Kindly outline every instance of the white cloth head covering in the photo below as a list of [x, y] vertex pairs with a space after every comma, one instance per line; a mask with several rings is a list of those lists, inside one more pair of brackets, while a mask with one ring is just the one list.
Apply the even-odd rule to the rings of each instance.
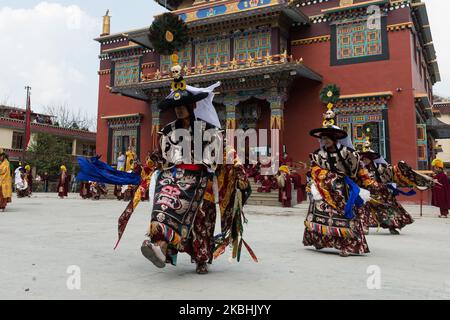
[[198, 88], [187, 85], [186, 90], [192, 93], [192, 94], [196, 94], [202, 92], [206, 92], [209, 94], [206, 98], [196, 102], [196, 108], [194, 109], [194, 113], [196, 117], [210, 123], [216, 127], [220, 129], [221, 127], [220, 121], [217, 113], [212, 102], [215, 95], [213, 91], [216, 88], [220, 86], [222, 82], [216, 82], [216, 83], [206, 88]]
[[372, 161], [377, 165], [380, 164], [389, 165], [387, 161], [381, 156], [379, 156], [381, 157]]

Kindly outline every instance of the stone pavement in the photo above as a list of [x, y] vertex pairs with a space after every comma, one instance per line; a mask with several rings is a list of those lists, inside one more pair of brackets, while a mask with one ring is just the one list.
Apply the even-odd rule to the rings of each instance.
[[[241, 263], [229, 262], [229, 251], [213, 263], [207, 276], [198, 276], [187, 255], [180, 253], [178, 267], [168, 266], [160, 271], [140, 255], [140, 249], [149, 219], [148, 203], [141, 203], [132, 218], [117, 251], [112, 250], [117, 236], [117, 220], [126, 203], [112, 200], [82, 200], [75, 194], [61, 201], [53, 194], [38, 194], [26, 199], [14, 199], [5, 213], [0, 213], [0, 299], [322, 299], [450, 299], [450, 220], [436, 218], [438, 209], [424, 206], [424, 217], [418, 217], [419, 206], [407, 206], [417, 220], [414, 224], [405, 228], [399, 236], [393, 236], [384, 230], [372, 230], [367, 238], [371, 253], [364, 256], [342, 258], [333, 250], [316, 251], [301, 244], [306, 205], [287, 209], [272, 207], [247, 206], [246, 211], [249, 222], [245, 229], [244, 236], [259, 258], [259, 263], [254, 263], [244, 248]], [[79, 271], [80, 289], [70, 290], [74, 282], [68, 281]]]

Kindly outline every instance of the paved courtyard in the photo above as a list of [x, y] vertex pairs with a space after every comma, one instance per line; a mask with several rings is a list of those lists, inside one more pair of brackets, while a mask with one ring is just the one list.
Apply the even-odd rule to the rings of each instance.
[[[118, 250], [113, 251], [117, 233], [117, 219], [125, 207], [125, 203], [111, 200], [92, 201], [79, 199], [75, 194], [64, 200], [57, 199], [55, 195], [39, 194], [27, 199], [14, 199], [5, 213], [0, 213], [0, 299], [321, 299], [450, 299], [450, 220], [438, 219], [436, 208], [424, 207], [424, 217], [418, 217], [419, 207], [407, 206], [417, 221], [403, 230], [400, 236], [393, 236], [384, 230], [372, 230], [368, 238], [371, 253], [365, 256], [342, 258], [333, 250], [317, 252], [301, 245], [306, 206], [289, 209], [249, 206], [246, 211], [249, 221], [244, 236], [259, 258], [259, 263], [254, 263], [244, 248], [241, 263], [229, 262], [229, 251], [211, 266], [209, 275], [198, 276], [187, 255], [180, 254], [178, 267], [167, 266], [164, 270], [157, 269], [141, 255], [140, 248], [149, 219], [149, 203], [141, 204], [131, 219]], [[79, 270], [80, 289], [69, 290], [67, 283]], [[380, 289], [368, 289], [368, 285]]]

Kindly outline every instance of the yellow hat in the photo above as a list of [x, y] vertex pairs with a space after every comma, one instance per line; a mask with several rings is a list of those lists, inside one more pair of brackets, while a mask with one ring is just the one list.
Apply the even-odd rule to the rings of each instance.
[[67, 170], [66, 166], [63, 165], [59, 168], [63, 171], [67, 171]]
[[30, 165], [26, 165], [25, 168], [25, 170], [28, 170], [26, 171], [30, 170], [31, 170], [31, 169]]
[[440, 159], [434, 159], [432, 162], [432, 166], [439, 168], [444, 168], [444, 164], [442, 160]]
[[149, 159], [148, 159], [146, 163], [148, 167], [151, 167], [155, 166], [155, 162], [153, 160]]
[[290, 174], [290, 171], [288, 166], [284, 165], [283, 165], [279, 167], [279, 171], [282, 172], [289, 174]]

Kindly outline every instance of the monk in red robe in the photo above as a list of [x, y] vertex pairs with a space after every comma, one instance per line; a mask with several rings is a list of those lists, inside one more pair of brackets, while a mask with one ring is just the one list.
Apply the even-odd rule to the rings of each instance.
[[69, 185], [70, 179], [70, 175], [67, 174], [67, 169], [63, 164], [60, 168], [60, 174], [58, 186], [58, 196], [62, 199], [68, 196]]
[[432, 205], [440, 208], [440, 218], [448, 218], [449, 211], [450, 207], [450, 188], [449, 179], [444, 170], [444, 166], [443, 161], [439, 159], [434, 159], [432, 164], [435, 174], [434, 178], [437, 182], [434, 186], [432, 190]]
[[270, 193], [272, 189], [273, 185], [273, 183], [271, 177], [267, 176], [264, 176], [264, 181], [263, 179], [262, 183], [260, 187], [258, 187], [257, 192], [262, 193]]
[[294, 188], [297, 192], [297, 202], [298, 204], [302, 203], [304, 199], [303, 188], [302, 184], [301, 177], [297, 172], [295, 172], [291, 174], [291, 179], [294, 185]]
[[291, 201], [292, 199], [292, 188], [289, 169], [287, 166], [281, 166], [279, 169], [278, 183], [279, 187], [279, 201], [282, 203], [283, 207], [292, 207]]
[[293, 159], [289, 156], [287, 152], [285, 152], [280, 158], [280, 166], [284, 165], [290, 167], [294, 166], [293, 165]]

